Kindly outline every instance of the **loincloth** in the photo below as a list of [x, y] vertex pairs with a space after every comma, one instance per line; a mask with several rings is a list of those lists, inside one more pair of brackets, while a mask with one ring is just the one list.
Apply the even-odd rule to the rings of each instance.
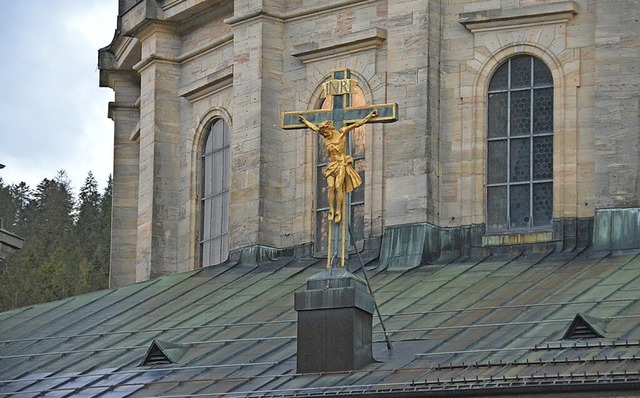
[[329, 177], [331, 176], [336, 178], [336, 185], [337, 187], [341, 181], [346, 193], [352, 192], [357, 187], [362, 184], [362, 180], [358, 173], [355, 170], [353, 166], [354, 161], [352, 157], [347, 155], [342, 158], [337, 160], [332, 160], [328, 163], [323, 172], [325, 177]]

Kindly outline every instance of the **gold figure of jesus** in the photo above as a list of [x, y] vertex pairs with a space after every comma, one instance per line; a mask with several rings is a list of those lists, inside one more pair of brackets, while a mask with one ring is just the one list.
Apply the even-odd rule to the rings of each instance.
[[351, 192], [363, 182], [353, 166], [354, 160], [350, 155], [347, 155], [346, 146], [348, 132], [367, 123], [370, 120], [378, 115], [378, 110], [375, 109], [364, 118], [354, 123], [336, 130], [331, 120], [323, 121], [317, 125], [310, 122], [301, 115], [298, 117], [299, 121], [314, 131], [318, 132], [325, 140], [325, 145], [329, 158], [329, 162], [325, 168], [323, 173], [327, 181], [328, 189], [329, 212], [328, 219], [340, 224], [346, 194]]

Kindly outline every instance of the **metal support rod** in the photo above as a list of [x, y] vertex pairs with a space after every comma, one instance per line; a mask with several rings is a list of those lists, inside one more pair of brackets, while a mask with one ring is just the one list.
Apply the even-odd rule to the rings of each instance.
[[357, 255], [370, 293], [374, 299], [374, 306], [381, 326], [384, 334], [387, 347], [388, 351], [392, 349], [390, 339], [385, 326], [372, 290], [370, 282], [362, 259], [360, 253], [357, 248], [354, 237], [352, 231], [351, 224], [349, 221], [349, 233], [351, 242]]
[[327, 224], [328, 229], [327, 244], [328, 245], [327, 250], [327, 260], [326, 269], [330, 269], [331, 267], [332, 251], [332, 231], [334, 226], [333, 224], [333, 220], [328, 220], [328, 226]]
[[346, 226], [349, 221], [347, 219], [347, 203], [348, 201], [346, 196], [342, 206], [341, 233], [341, 246], [342, 244], [341, 251], [341, 268], [344, 268], [345, 264], [346, 250]]

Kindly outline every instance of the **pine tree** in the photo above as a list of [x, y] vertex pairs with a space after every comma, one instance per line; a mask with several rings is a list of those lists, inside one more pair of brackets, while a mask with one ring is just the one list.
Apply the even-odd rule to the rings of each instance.
[[93, 174], [89, 172], [81, 189], [79, 195], [77, 209], [77, 219], [75, 225], [75, 247], [78, 248], [86, 259], [92, 259], [98, 244], [100, 210], [100, 195], [98, 191], [98, 184]]
[[72, 244], [71, 236], [74, 224], [74, 203], [69, 181], [64, 171], [59, 171], [54, 180], [44, 179], [37, 187], [34, 193], [34, 197], [28, 207], [26, 225], [31, 243], [34, 247], [35, 254], [38, 259], [46, 259], [58, 248], [70, 248]]
[[12, 231], [16, 224], [18, 216], [20, 203], [18, 199], [14, 197], [14, 193], [11, 186], [5, 185], [1, 177], [0, 178], [0, 221], [0, 228]]
[[100, 200], [98, 224], [99, 225], [96, 250], [94, 254], [95, 274], [94, 282], [91, 288], [94, 290], [108, 288], [109, 279], [111, 243], [111, 224], [112, 202], [112, 177], [109, 175], [106, 186]]
[[7, 186], [0, 180], [0, 217], [12, 220], [11, 231], [26, 239], [24, 249], [0, 264], [0, 311], [27, 305], [54, 300], [108, 287], [112, 190], [112, 181], [110, 175], [103, 194], [99, 194], [97, 181], [90, 172], [75, 202], [71, 192], [70, 183], [64, 171], [60, 171], [54, 179], [44, 179], [33, 191], [24, 183]]
[[91, 270], [87, 289], [92, 290], [104, 289], [108, 287], [110, 245], [111, 205], [111, 178], [110, 175], [104, 192], [101, 196], [98, 191], [98, 185], [92, 173], [89, 173], [79, 194], [78, 215], [75, 227], [76, 231], [76, 248], [82, 253], [85, 267]]
[[33, 197], [32, 189], [24, 181], [18, 184], [10, 186], [10, 192], [13, 200], [16, 206], [16, 213], [14, 222], [10, 230], [20, 236], [24, 237], [28, 209]]

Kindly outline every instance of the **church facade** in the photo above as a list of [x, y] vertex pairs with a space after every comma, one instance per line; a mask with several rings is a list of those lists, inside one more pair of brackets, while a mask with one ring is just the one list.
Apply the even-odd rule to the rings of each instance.
[[640, 3], [636, 0], [595, 1], [515, 0], [315, 0], [120, 0], [117, 28], [113, 42], [99, 51], [100, 84], [116, 92], [108, 114], [114, 122], [114, 150], [111, 287], [225, 262], [230, 256], [252, 263], [284, 251], [300, 255], [323, 255], [327, 208], [322, 170], [325, 164], [321, 138], [311, 130], [283, 129], [283, 113], [331, 107], [326, 88], [336, 69], [348, 69], [354, 82], [351, 106], [397, 103], [397, 122], [366, 125], [353, 131], [350, 144], [354, 165], [364, 182], [351, 196], [349, 220], [359, 249], [375, 251], [386, 266], [399, 269], [492, 251], [552, 249], [569, 251], [586, 245], [612, 250], [640, 248]]

